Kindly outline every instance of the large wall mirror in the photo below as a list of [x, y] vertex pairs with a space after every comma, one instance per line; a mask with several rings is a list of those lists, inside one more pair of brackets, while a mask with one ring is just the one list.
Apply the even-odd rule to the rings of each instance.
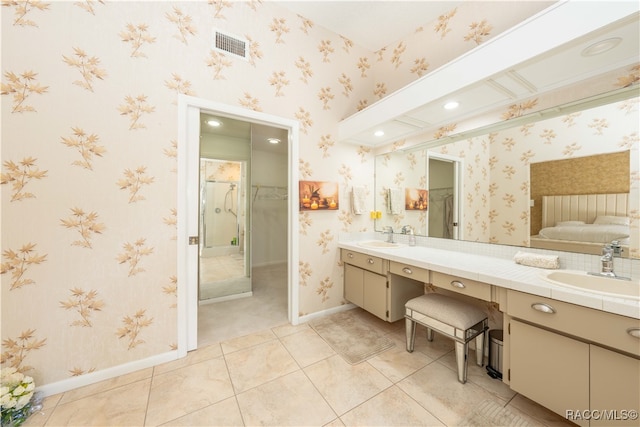
[[[620, 92], [614, 97], [587, 100], [583, 103], [573, 103], [570, 108], [558, 107], [479, 130], [472, 135], [449, 136], [445, 141], [428, 141], [409, 148], [376, 155], [375, 208], [383, 214], [376, 222], [376, 232], [390, 225], [397, 233], [406, 225], [411, 226], [417, 235], [431, 236], [527, 247], [538, 247], [587, 253], [599, 253], [604, 243], [617, 239], [625, 247], [624, 255], [640, 259], [640, 157], [638, 153], [640, 121], [638, 91], [637, 87]], [[547, 238], [541, 230], [553, 226], [576, 227], [569, 238]], [[599, 225], [621, 226], [603, 230], [597, 237], [586, 237], [594, 227], [584, 228], [595, 223]], [[416, 193], [428, 198], [428, 203], [421, 208], [412, 198]], [[569, 240], [576, 244], [554, 245], [540, 241], [546, 238], [550, 240]], [[547, 218], [547, 211], [555, 214], [542, 226], [542, 217]], [[573, 196], [559, 199], [550, 196]]]

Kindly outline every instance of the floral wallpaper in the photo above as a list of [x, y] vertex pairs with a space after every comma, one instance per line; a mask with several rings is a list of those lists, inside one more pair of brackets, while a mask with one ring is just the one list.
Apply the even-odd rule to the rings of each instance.
[[[176, 289], [184, 285], [176, 281], [176, 210], [177, 94], [186, 94], [298, 120], [301, 128], [299, 168], [300, 180], [338, 181], [342, 195], [355, 184], [373, 188], [374, 156], [369, 148], [337, 144], [337, 122], [548, 6], [544, 2], [463, 2], [442, 17], [415, 30], [415, 34], [378, 52], [369, 51], [267, 0], [156, 2], [2, 0], [1, 14], [2, 228], [2, 363], [29, 373], [40, 386], [157, 355], [176, 348]], [[321, 215], [300, 214], [300, 296], [300, 316], [342, 305], [342, 272], [336, 244], [339, 231], [371, 231], [373, 224], [367, 215], [354, 216], [345, 204], [338, 212]], [[249, 60], [235, 59], [212, 48], [211, 35], [214, 28], [240, 35], [249, 41]]]

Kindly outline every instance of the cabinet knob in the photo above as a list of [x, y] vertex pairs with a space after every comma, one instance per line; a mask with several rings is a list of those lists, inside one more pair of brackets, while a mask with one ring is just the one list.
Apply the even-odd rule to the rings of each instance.
[[457, 280], [455, 280], [450, 282], [451, 286], [458, 288], [465, 288], [466, 286], [461, 282]]
[[405, 273], [408, 274], [412, 274], [412, 270], [409, 267], [405, 267], [401, 270]]
[[640, 328], [634, 327], [632, 327], [627, 329], [627, 333], [632, 336], [638, 338], [640, 338]]
[[368, 263], [370, 264], [374, 264], [374, 260], [372, 258], [368, 258]]
[[350, 258], [353, 258], [355, 256], [351, 253], [349, 253], [346, 255]]
[[551, 306], [547, 304], [543, 303], [535, 303], [530, 305], [532, 309], [545, 313], [552, 314], [556, 313], [556, 310]]

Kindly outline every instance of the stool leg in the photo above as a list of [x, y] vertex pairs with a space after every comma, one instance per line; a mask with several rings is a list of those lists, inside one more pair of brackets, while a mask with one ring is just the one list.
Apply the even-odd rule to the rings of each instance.
[[427, 340], [430, 342], [434, 341], [433, 340], [433, 330], [429, 328], [427, 328]]
[[478, 366], [483, 366], [484, 356], [484, 350], [485, 332], [482, 333], [475, 337], [476, 355], [476, 362]]
[[409, 352], [413, 352], [414, 348], [415, 334], [416, 325], [414, 321], [406, 317], [405, 322], [406, 344], [406, 350]]
[[462, 343], [455, 341], [455, 349], [458, 378], [459, 382], [464, 383], [466, 382], [467, 374], [467, 364], [468, 344]]

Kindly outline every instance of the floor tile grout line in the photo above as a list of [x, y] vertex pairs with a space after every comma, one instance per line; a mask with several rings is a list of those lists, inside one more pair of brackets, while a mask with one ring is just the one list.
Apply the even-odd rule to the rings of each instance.
[[[439, 421], [442, 425], [447, 426], [446, 422], [439, 417], [422, 404], [410, 394], [408, 393], [401, 387], [396, 384], [396, 387], [404, 394], [430, 414], [433, 417]], [[400, 383], [399, 381], [398, 384]]]
[[[234, 391], [234, 395], [237, 396], [244, 393], [269, 383], [271, 383], [288, 375], [292, 374], [298, 370], [302, 370], [296, 360], [291, 356], [294, 361], [298, 367], [298, 369], [278, 376], [267, 381], [263, 383], [256, 385], [244, 390], [238, 392], [231, 378], [231, 373], [225, 357], [225, 363], [231, 384]], [[280, 343], [284, 348], [287, 353], [289, 353], [285, 346]], [[250, 348], [258, 347], [257, 346], [249, 347]], [[267, 342], [263, 343], [264, 344]]]
[[[257, 332], [241, 336], [241, 337], [230, 339], [232, 340], [227, 340], [220, 342], [221, 348], [223, 355], [228, 355], [253, 348], [278, 339], [278, 337], [270, 329], [266, 329]], [[262, 342], [245, 347], [235, 350], [229, 352], [225, 352], [222, 344], [236, 339], [245, 337], [262, 333], [267, 330], [271, 331], [274, 337]]]
[[143, 420], [143, 426], [147, 426], [147, 420], [149, 412], [149, 407], [151, 399], [151, 395], [153, 387], [155, 376], [155, 365], [152, 369], [152, 374], [150, 379], [145, 408]]
[[[334, 420], [338, 419], [342, 422], [340, 416], [333, 407], [324, 395], [318, 388], [314, 381], [311, 379], [307, 373], [304, 368], [300, 370], [302, 371], [302, 372], [313, 387], [321, 397], [334, 414], [336, 418], [334, 418]], [[315, 364], [325, 360], [330, 357], [332, 357], [336, 355], [332, 355], [328, 357], [314, 363], [308, 366], [309, 367], [314, 365]]]
[[[42, 426], [46, 427], [54, 412], [57, 408], [58, 407], [63, 396], [60, 396], [54, 405], [50, 408], [49, 407], [50, 411], [48, 411], [48, 415], [46, 417]], [[43, 408], [40, 412], [46, 415]], [[61, 394], [64, 395], [64, 393]]]

